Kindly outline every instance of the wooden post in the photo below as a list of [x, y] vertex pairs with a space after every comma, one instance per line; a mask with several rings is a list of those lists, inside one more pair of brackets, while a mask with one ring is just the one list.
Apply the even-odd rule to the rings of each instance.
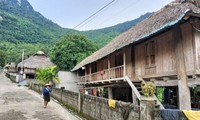
[[175, 45], [175, 49], [176, 59], [177, 69], [178, 75], [180, 79], [178, 82], [179, 98], [179, 109], [182, 110], [190, 110], [191, 108], [191, 104], [190, 93], [189, 88], [187, 82], [187, 77], [186, 72], [185, 59], [183, 45], [182, 35], [180, 25], [178, 24], [174, 26], [174, 30], [173, 32]]
[[123, 64], [124, 68], [122, 69], [124, 69], [123, 73], [123, 77], [127, 76], [126, 75], [126, 51], [127, 50], [123, 49]]
[[92, 71], [91, 68], [92, 67], [90, 63], [89, 67], [90, 79], [89, 81], [92, 81], [91, 74]]
[[108, 54], [108, 78], [106, 79], [111, 79], [111, 78], [110, 75], [111, 77], [110, 72], [110, 56]]
[[85, 68], [85, 75], [84, 80], [85, 78], [85, 85], [86, 83], [86, 74], [87, 76], [86, 70], [86, 66]]

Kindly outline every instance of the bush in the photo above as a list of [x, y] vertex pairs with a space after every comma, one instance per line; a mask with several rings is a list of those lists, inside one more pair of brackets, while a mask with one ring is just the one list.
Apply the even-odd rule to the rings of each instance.
[[147, 97], [152, 96], [154, 95], [156, 87], [155, 86], [153, 83], [148, 83], [143, 86], [142, 87], [142, 91], [143, 95]]

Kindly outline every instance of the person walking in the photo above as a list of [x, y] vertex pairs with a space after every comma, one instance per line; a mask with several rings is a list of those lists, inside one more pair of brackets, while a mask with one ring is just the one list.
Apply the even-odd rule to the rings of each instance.
[[48, 103], [49, 101], [50, 103], [50, 94], [51, 90], [50, 86], [52, 86], [48, 83], [46, 84], [45, 84], [43, 89], [42, 94], [44, 101], [44, 108], [46, 108]]

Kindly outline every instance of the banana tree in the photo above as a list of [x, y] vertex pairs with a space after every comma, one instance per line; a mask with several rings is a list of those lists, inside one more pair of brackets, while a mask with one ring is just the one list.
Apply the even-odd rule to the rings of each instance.
[[57, 66], [52, 66], [50, 67], [45, 68], [41, 68], [37, 70], [36, 71], [36, 78], [39, 82], [42, 86], [43, 85], [47, 83], [54, 83], [52, 84], [57, 83], [61, 82], [60, 81], [60, 79], [58, 77], [58, 71]]

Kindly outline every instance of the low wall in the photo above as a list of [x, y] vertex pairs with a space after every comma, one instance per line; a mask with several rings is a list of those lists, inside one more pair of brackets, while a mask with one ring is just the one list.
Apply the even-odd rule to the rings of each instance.
[[6, 73], [5, 76], [9, 78], [12, 82], [16, 82], [16, 75], [10, 73]]
[[99, 120], [139, 120], [139, 106], [130, 104], [131, 103], [120, 102], [122, 101], [116, 101], [116, 105], [115, 108], [110, 108], [108, 105], [108, 99], [97, 97], [85, 95], [83, 95], [82, 106], [82, 111], [83, 113], [88, 115]]
[[[105, 120], [112, 120], [110, 119], [117, 120], [139, 120], [139, 106], [135, 105], [130, 104], [132, 103], [127, 103], [119, 101], [116, 101], [116, 106], [114, 109], [109, 107], [108, 104], [108, 99], [97, 97], [92, 96], [88, 95], [81, 95], [78, 93], [66, 90], [59, 89], [57, 88], [53, 88], [52, 91], [51, 96], [60, 102], [69, 106], [75, 110], [81, 112], [80, 113], [90, 117], [90, 119]], [[36, 84], [32, 84], [30, 87], [34, 90], [40, 93], [41, 93], [41, 87]], [[79, 98], [80, 96], [80, 100]], [[80, 107], [80, 111], [79, 110]]]

